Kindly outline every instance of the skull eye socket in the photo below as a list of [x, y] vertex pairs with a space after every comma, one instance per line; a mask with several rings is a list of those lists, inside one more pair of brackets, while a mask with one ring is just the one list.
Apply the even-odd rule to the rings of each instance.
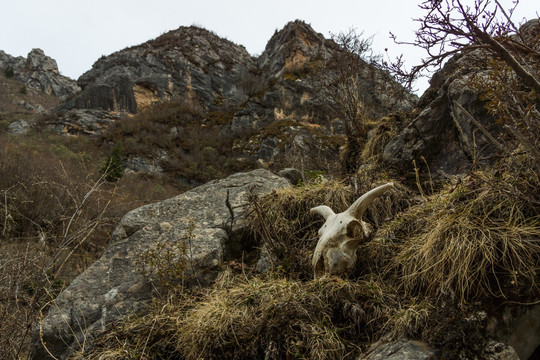
[[362, 228], [359, 222], [355, 220], [353, 220], [347, 224], [347, 228], [346, 235], [351, 238], [355, 238], [361, 236], [362, 234]]

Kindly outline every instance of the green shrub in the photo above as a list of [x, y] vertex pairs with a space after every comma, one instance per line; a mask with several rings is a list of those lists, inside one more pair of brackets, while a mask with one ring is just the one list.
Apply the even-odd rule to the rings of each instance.
[[123, 173], [122, 152], [120, 142], [113, 147], [111, 155], [107, 157], [107, 158], [100, 172], [104, 175], [105, 180], [112, 182], [116, 182], [122, 177]]
[[14, 72], [13, 67], [8, 67], [4, 69], [4, 74], [6, 78], [12, 78], [14, 76]]

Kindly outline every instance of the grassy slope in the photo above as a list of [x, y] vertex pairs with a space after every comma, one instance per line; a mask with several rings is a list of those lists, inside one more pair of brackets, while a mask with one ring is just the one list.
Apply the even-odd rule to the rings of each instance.
[[[374, 175], [366, 173], [358, 193], [342, 182], [315, 183], [282, 191], [259, 200], [255, 205], [253, 232], [256, 241], [274, 256], [274, 270], [263, 275], [251, 272], [248, 264], [230, 263], [212, 289], [176, 289], [174, 295], [158, 300], [147, 314], [131, 317], [115, 325], [79, 357], [87, 359], [184, 358], [188, 359], [259, 358], [272, 355], [276, 358], [334, 359], [355, 358], [372, 343], [384, 335], [391, 339], [405, 336], [423, 340], [442, 351], [446, 359], [461, 356], [482, 358], [488, 337], [483, 320], [472, 315], [485, 310], [489, 316], [500, 313], [500, 306], [514, 302], [525, 303], [539, 298], [540, 235], [538, 180], [527, 157], [517, 157], [514, 162], [500, 162], [494, 170], [471, 172], [458, 183], [449, 183], [422, 199], [403, 186], [377, 200], [366, 216], [371, 223], [380, 225], [375, 238], [359, 247], [358, 267], [345, 279], [327, 277], [314, 281], [309, 263], [320, 222], [307, 211], [311, 207], [325, 202], [339, 212], [361, 193], [375, 185], [365, 181]], [[381, 178], [390, 176], [379, 172]]]

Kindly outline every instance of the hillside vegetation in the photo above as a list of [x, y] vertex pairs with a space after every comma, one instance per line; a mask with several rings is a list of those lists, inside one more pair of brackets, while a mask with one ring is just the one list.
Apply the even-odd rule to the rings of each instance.
[[[358, 90], [357, 73], [331, 85], [344, 91], [354, 85], [353, 108], [337, 120], [345, 121], [343, 133], [333, 133], [335, 114], [307, 95], [297, 99], [303, 115], [295, 116], [293, 105], [280, 102], [296, 89], [307, 89], [305, 78], [324, 70], [292, 66], [249, 94], [234, 94], [238, 103], [223, 102], [209, 89], [197, 89], [212, 99], [210, 106], [186, 96], [156, 102], [137, 112], [136, 104], [95, 136], [57, 132], [55, 126], [65, 126], [57, 101], [1, 73], [0, 82], [0, 252], [7, 255], [0, 262], [0, 359], [30, 358], [31, 336], [60, 292], [103, 254], [120, 219], [130, 210], [149, 203], [167, 199], [202, 183], [262, 166], [278, 170], [289, 165], [301, 169], [301, 178], [292, 186], [249, 201], [248, 229], [240, 238], [248, 245], [216, 266], [219, 275], [209, 286], [197, 285], [192, 259], [185, 256], [193, 234], [170, 249], [164, 244], [139, 256], [163, 281], [154, 287], [155, 297], [146, 309], [109, 324], [96, 338], [86, 338], [72, 352], [69, 359], [367, 359], [373, 345], [403, 339], [419, 340], [436, 350], [441, 359], [491, 359], [507, 348], [493, 324], [505, 313], [516, 314], [538, 304], [540, 297], [540, 210], [539, 93], [535, 87], [540, 77], [540, 33], [525, 34], [511, 27], [477, 28], [482, 19], [454, 6], [451, 10], [476, 23], [468, 32], [477, 35], [433, 79], [432, 86], [413, 109], [396, 108], [394, 114], [368, 112], [360, 95], [372, 88]], [[396, 185], [371, 205], [363, 217], [375, 231], [358, 248], [355, 268], [342, 277], [324, 276], [314, 280], [311, 260], [322, 221], [309, 209], [324, 204], [341, 213], [368, 190], [390, 181]], [[129, 51], [175, 50], [170, 43], [178, 40], [178, 31], [113, 56], [130, 58]], [[452, 126], [441, 130], [416, 126], [429, 111], [440, 112]], [[269, 137], [275, 141], [271, 150], [284, 150], [266, 163], [255, 156]], [[21, 118], [37, 124], [22, 136], [8, 133], [8, 126]], [[397, 137], [402, 142], [396, 153], [413, 161], [391, 162], [388, 147]], [[232, 131], [233, 121], [249, 115], [264, 122]], [[432, 167], [442, 160], [455, 161], [446, 168], [460, 169], [451, 175]], [[304, 115], [324, 108], [330, 113], [306, 121]], [[292, 34], [283, 32], [275, 34], [271, 50], [280, 50], [278, 39]], [[82, 92], [61, 105], [85, 103]], [[282, 66], [267, 55], [266, 68], [273, 70]], [[100, 67], [96, 66], [82, 78], [89, 84]], [[437, 13], [444, 2], [432, 2], [432, 15]], [[394, 66], [395, 76], [416, 75], [406, 73]], [[442, 25], [449, 19], [425, 17]], [[316, 145], [303, 152], [298, 135], [306, 145]], [[220, 69], [223, 58], [207, 66]], [[439, 156], [445, 153], [460, 153], [455, 158]], [[290, 30], [307, 26], [296, 21]], [[51, 111], [38, 114], [37, 105]], [[233, 214], [227, 191], [227, 209]], [[209, 59], [189, 58], [191, 63]], [[95, 83], [87, 88], [100, 91]], [[102, 58], [97, 65], [113, 60]], [[196, 28], [197, 37], [206, 32]], [[503, 55], [510, 54], [517, 65]]]

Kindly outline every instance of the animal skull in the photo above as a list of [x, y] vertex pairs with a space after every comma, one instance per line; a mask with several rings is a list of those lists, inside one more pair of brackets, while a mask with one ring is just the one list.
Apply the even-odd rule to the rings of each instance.
[[379, 196], [393, 186], [393, 183], [387, 183], [371, 190], [363, 195], [358, 199], [345, 211], [336, 215], [330, 207], [323, 205], [313, 208], [309, 211], [322, 215], [326, 221], [320, 229], [318, 233], [319, 239], [313, 257], [312, 262], [315, 279], [326, 273], [332, 275], [336, 275], [345, 273], [353, 267], [356, 261], [356, 250], [363, 239], [368, 237], [371, 231], [369, 225], [361, 220], [363, 214], [369, 205]]

